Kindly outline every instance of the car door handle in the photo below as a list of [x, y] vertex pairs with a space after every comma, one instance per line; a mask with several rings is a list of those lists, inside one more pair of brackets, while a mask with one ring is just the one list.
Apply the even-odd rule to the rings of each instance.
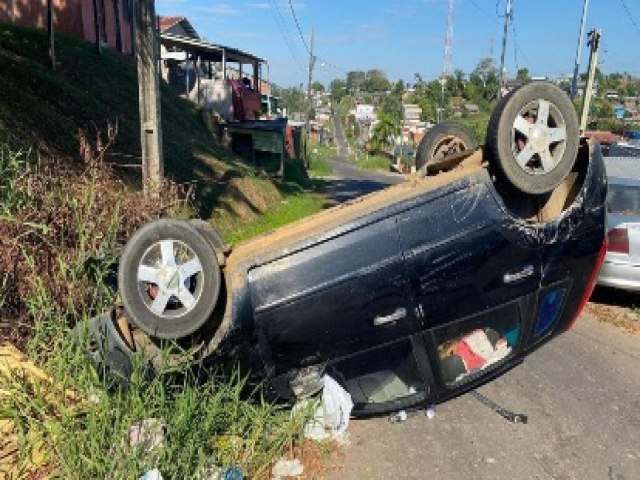
[[521, 271], [512, 273], [508, 273], [503, 276], [503, 283], [508, 284], [517, 282], [529, 277], [534, 274], [534, 269], [533, 265], [526, 265]]
[[374, 326], [380, 326], [395, 322], [404, 318], [407, 314], [406, 308], [401, 307], [396, 309], [393, 313], [385, 316], [376, 316], [373, 321]]

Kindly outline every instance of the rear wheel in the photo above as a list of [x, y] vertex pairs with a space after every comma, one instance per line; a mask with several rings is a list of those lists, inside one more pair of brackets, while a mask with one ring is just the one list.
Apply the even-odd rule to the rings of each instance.
[[463, 158], [459, 154], [466, 151], [475, 150], [477, 145], [470, 131], [463, 126], [453, 122], [443, 122], [428, 130], [420, 142], [416, 155], [416, 168], [419, 170], [426, 166], [426, 174], [434, 174], [440, 171], [452, 168]]
[[131, 237], [122, 254], [118, 276], [118, 287], [125, 311], [133, 323], [149, 335], [164, 339], [179, 339], [194, 333], [209, 319], [215, 308], [221, 288], [220, 267], [212, 247], [204, 236], [186, 222], [172, 219], [160, 219], [144, 226]]
[[486, 149], [490, 160], [514, 187], [527, 194], [543, 194], [552, 191], [563, 181], [573, 167], [579, 146], [579, 128], [577, 115], [571, 101], [561, 89], [552, 84], [541, 82], [534, 82], [517, 89], [501, 100], [493, 111], [489, 124], [486, 137]]

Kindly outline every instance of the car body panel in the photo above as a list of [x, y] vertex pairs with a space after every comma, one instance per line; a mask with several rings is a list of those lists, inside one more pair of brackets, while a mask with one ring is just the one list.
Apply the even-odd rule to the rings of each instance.
[[[411, 177], [408, 181], [328, 210], [238, 246], [227, 259], [225, 270], [228, 303], [222, 325], [230, 332], [248, 334], [277, 395], [294, 400], [289, 384], [301, 371], [311, 368], [332, 375], [353, 395], [356, 414], [378, 413], [426, 401], [441, 401], [476, 386], [520, 363], [524, 356], [566, 329], [574, 320], [588, 290], [604, 239], [606, 182], [600, 149], [594, 142], [584, 142], [576, 164], [575, 191], [567, 195], [565, 205], [549, 218], [532, 218], [512, 213], [513, 200], [497, 190], [480, 150], [455, 170], [427, 178]], [[484, 326], [496, 327], [508, 337], [508, 355], [477, 372], [451, 380], [440, 351], [453, 340]]]
[[[636, 165], [638, 159], [628, 158], [622, 159], [607, 159], [606, 167], [609, 178], [609, 192], [607, 198], [607, 231], [617, 230], [625, 233], [628, 240], [628, 253], [608, 250], [598, 277], [597, 285], [612, 287], [630, 291], [640, 291], [640, 166]], [[621, 177], [624, 173], [629, 177]]]

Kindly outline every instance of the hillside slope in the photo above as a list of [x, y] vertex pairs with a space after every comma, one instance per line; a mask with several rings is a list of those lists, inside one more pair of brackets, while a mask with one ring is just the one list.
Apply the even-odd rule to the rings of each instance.
[[[59, 35], [56, 39], [57, 67], [53, 72], [48, 67], [46, 32], [0, 24], [0, 142], [23, 148], [35, 147], [46, 155], [67, 162], [79, 162], [79, 131], [85, 131], [90, 138], [95, 138], [98, 131], [105, 132], [109, 123], [117, 123], [118, 135], [105, 160], [121, 166], [116, 168], [123, 178], [135, 184], [139, 182], [139, 169], [121, 165], [140, 164], [138, 93], [134, 58], [107, 51], [97, 56], [92, 44]], [[277, 187], [268, 179], [258, 176], [236, 156], [214, 141], [203, 122], [198, 109], [162, 85], [162, 115], [165, 169], [167, 175], [178, 182], [196, 182], [196, 207], [201, 217], [208, 219], [213, 217], [223, 224], [253, 220], [270, 205], [280, 203], [282, 186]]]

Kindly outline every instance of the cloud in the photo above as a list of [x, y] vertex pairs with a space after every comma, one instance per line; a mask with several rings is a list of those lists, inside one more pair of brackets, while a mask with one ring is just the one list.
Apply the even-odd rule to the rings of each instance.
[[195, 12], [203, 13], [207, 13], [215, 15], [236, 15], [240, 13], [240, 10], [230, 4], [222, 3], [217, 5], [211, 6], [202, 6], [192, 7], [191, 10]]

